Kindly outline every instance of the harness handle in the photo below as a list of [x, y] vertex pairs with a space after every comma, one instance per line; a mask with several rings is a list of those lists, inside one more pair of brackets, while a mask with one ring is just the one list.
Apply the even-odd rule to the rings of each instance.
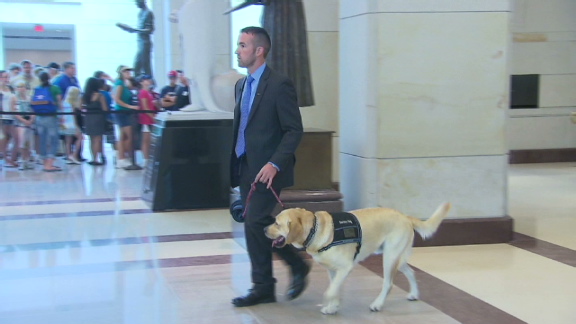
[[[256, 188], [257, 181], [255, 181], [251, 184], [251, 188], [247, 197], [246, 204], [246, 205], [243, 212], [242, 217], [245, 219], [248, 208], [249, 203], [252, 195]], [[278, 195], [272, 186], [270, 186], [270, 189], [275, 197], [278, 203], [281, 205], [282, 209], [285, 209], [285, 205], [284, 204], [280, 199]]]

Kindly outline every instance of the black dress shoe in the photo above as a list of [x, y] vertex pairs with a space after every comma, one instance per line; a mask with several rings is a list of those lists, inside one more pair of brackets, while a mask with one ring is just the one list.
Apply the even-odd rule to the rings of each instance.
[[270, 293], [260, 293], [254, 290], [250, 290], [246, 296], [237, 297], [232, 300], [232, 304], [236, 307], [246, 307], [255, 305], [263, 303], [271, 303], [276, 302], [275, 295]]
[[294, 272], [291, 283], [288, 290], [287, 294], [288, 300], [292, 300], [300, 296], [307, 286], [308, 281], [307, 276], [310, 270], [310, 266], [306, 266], [304, 270], [298, 272]]

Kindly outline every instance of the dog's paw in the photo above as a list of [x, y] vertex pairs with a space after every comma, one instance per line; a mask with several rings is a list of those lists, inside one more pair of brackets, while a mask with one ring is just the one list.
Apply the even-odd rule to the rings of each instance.
[[381, 311], [383, 307], [383, 303], [374, 301], [370, 306], [370, 310], [373, 312], [377, 312]]
[[407, 296], [407, 300], [410, 301], [417, 301], [419, 298], [420, 297], [416, 294], [408, 294]]
[[321, 310], [322, 314], [327, 315], [333, 315], [337, 313], [339, 306], [337, 305], [326, 305], [328, 306], [324, 306]]

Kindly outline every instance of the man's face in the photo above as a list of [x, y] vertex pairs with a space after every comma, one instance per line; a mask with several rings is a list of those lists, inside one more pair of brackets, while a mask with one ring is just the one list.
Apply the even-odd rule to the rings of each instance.
[[179, 78], [180, 83], [182, 83], [184, 85], [188, 85], [188, 80], [184, 74], [185, 73], [180, 73]]
[[18, 85], [16, 89], [20, 94], [25, 94], [28, 90], [27, 91], [26, 86], [22, 85]]
[[25, 63], [22, 65], [23, 69], [25, 75], [31, 75], [32, 69], [32, 64], [30, 63]]
[[4, 72], [3, 72], [1, 73], [0, 74], [0, 86], [4, 86], [8, 81], [8, 74]]
[[145, 1], [143, 0], [137, 0], [135, 1], [138, 8], [144, 8], [145, 6]]
[[74, 65], [70, 65], [70, 66], [66, 68], [65, 73], [70, 76], [75, 76], [76, 74], [76, 66]]
[[248, 68], [254, 65], [257, 59], [256, 52], [256, 48], [254, 44], [254, 35], [246, 33], [241, 33], [238, 40], [237, 48], [235, 52], [237, 56], [238, 64], [241, 67]]
[[17, 68], [14, 69], [10, 71], [10, 76], [14, 77], [19, 75], [21, 73], [21, 69]]

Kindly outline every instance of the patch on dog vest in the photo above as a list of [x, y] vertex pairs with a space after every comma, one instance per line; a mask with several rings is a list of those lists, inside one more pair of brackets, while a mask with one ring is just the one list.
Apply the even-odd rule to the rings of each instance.
[[323, 252], [334, 246], [343, 244], [354, 243], [358, 244], [356, 252], [353, 259], [355, 259], [360, 250], [362, 238], [362, 233], [360, 225], [357, 218], [353, 214], [344, 212], [340, 212], [336, 213], [331, 213], [334, 225], [334, 235], [333, 242], [317, 251], [319, 252]]

